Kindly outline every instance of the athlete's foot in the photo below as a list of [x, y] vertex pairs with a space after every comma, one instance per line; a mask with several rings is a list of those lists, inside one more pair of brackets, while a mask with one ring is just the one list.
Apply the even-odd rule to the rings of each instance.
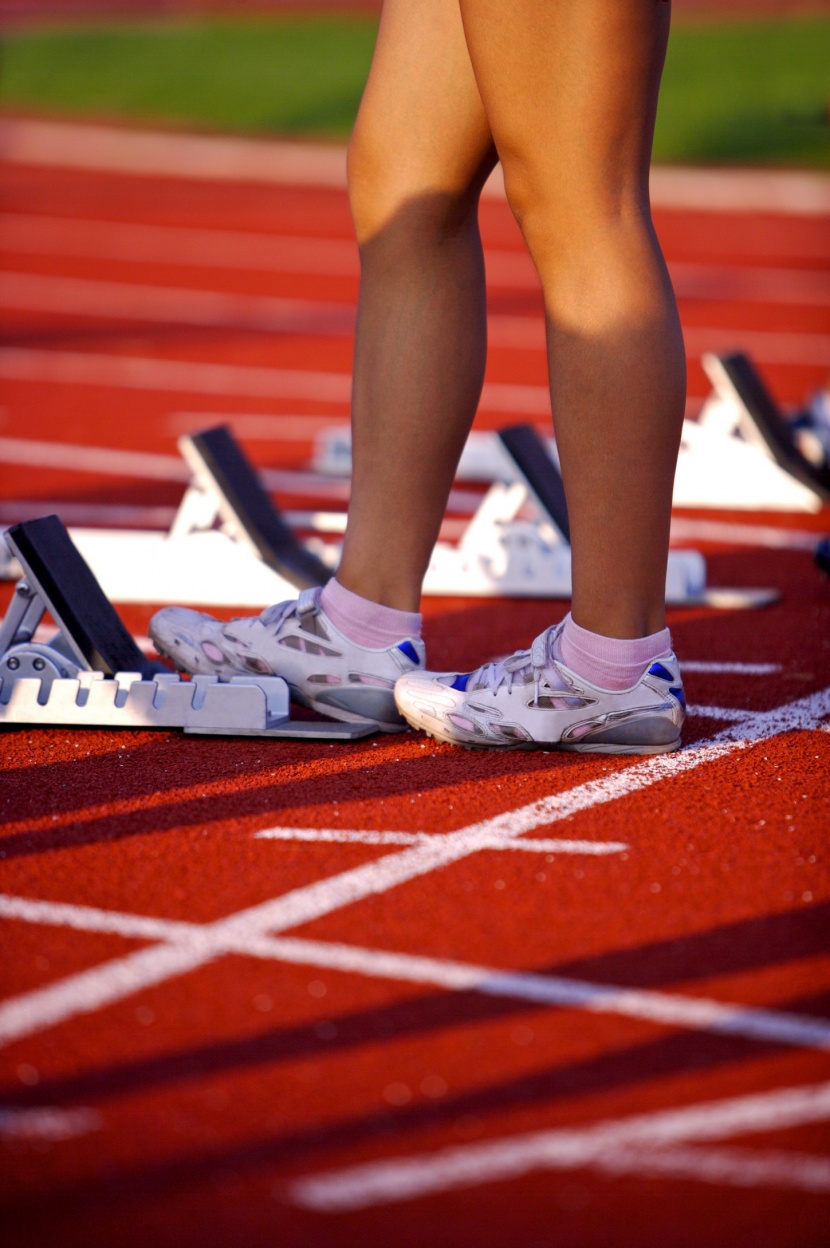
[[609, 691], [590, 683], [565, 665], [558, 656], [557, 640], [564, 625], [558, 625], [537, 636], [530, 650], [518, 652], [505, 660], [486, 664], [471, 673], [414, 672], [401, 677], [394, 689], [399, 711], [411, 725], [446, 743], [470, 747], [545, 748], [602, 753], [655, 754], [678, 749], [686, 707], [678, 663], [673, 653], [649, 663], [628, 689]]
[[320, 589], [304, 590], [297, 600], [280, 603], [266, 609], [261, 615], [223, 622], [196, 611], [175, 607], [164, 608], [151, 619], [148, 632], [160, 654], [170, 658], [179, 670], [194, 674], [211, 674], [226, 682], [238, 674], [277, 675], [287, 681], [293, 700], [329, 716], [347, 722], [373, 722], [384, 732], [406, 731], [407, 725], [395, 706], [394, 683], [402, 675], [423, 667], [426, 658], [423, 642], [417, 637], [403, 638], [395, 644], [378, 650], [356, 644], [335, 627], [319, 604]]

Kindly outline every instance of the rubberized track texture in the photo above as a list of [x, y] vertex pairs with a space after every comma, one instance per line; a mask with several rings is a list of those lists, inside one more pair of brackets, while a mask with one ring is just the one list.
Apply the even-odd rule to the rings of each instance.
[[[712, 584], [777, 586], [781, 601], [758, 613], [673, 610], [670, 620], [692, 707], [683, 750], [657, 759], [459, 752], [415, 734], [337, 745], [98, 731], [5, 731], [2, 746], [0, 1129], [3, 1241], [9, 1245], [342, 1248], [375, 1245], [507, 1248], [826, 1245], [830, 1220], [830, 873], [830, 592], [810, 554], [830, 515], [687, 513], [676, 521], [707, 556]], [[166, 524], [183, 490], [175, 436], [227, 419], [289, 508], [344, 500], [308, 473], [290, 495], [285, 470], [306, 468], [317, 431], [346, 417], [357, 266], [342, 187], [160, 176], [23, 160], [4, 165], [2, 521], [58, 510], [69, 523]], [[656, 222], [677, 282], [689, 350], [692, 415], [707, 393], [699, 353], [717, 347], [749, 348], [779, 401], [792, 407], [823, 382], [830, 364], [830, 229], [822, 211], [693, 208], [663, 204]], [[480, 429], [528, 418], [546, 424], [541, 301], [505, 203], [493, 196], [483, 203], [493, 341]], [[431, 666], [471, 665], [530, 641], [567, 604], [430, 599], [425, 608]], [[120, 609], [129, 629], [141, 636], [155, 604]]]

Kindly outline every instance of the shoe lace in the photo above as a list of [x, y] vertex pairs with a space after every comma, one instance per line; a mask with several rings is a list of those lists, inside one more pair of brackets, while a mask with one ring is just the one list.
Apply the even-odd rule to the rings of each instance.
[[554, 625], [534, 640], [530, 649], [517, 652], [505, 659], [487, 663], [473, 673], [466, 689], [472, 691], [485, 690], [494, 694], [503, 686], [511, 693], [514, 683], [527, 684], [532, 678], [534, 686], [534, 702], [538, 703], [541, 683], [559, 627]]
[[285, 620], [295, 613], [304, 614], [316, 608], [320, 592], [320, 586], [315, 586], [301, 591], [297, 599], [293, 599], [274, 604], [266, 608], [259, 617], [262, 623], [276, 634]]

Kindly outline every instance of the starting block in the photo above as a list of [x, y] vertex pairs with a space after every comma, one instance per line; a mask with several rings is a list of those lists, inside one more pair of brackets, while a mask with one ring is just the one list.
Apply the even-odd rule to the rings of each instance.
[[[444, 596], [571, 597], [571, 559], [570, 534], [564, 490], [558, 466], [549, 455], [547, 445], [531, 425], [503, 429], [497, 435], [504, 455], [514, 462], [516, 481], [494, 482], [457, 545], [437, 542], [423, 585], [423, 593]], [[669, 551], [665, 599], [669, 605], [698, 605], [727, 609], [753, 608], [769, 604], [779, 598], [776, 589], [713, 589], [706, 586], [706, 563], [699, 551], [678, 549]], [[532, 513], [527, 519], [518, 515], [523, 509]]]
[[[169, 532], [83, 528], [72, 528], [70, 537], [109, 598], [121, 602], [149, 602], [256, 607], [295, 597], [299, 590], [324, 583], [333, 575], [331, 569], [316, 555], [300, 543], [260, 483], [256, 473], [228, 428], [222, 426], [178, 439], [180, 451], [193, 475]], [[4, 567], [0, 560], [0, 576], [10, 577], [17, 572], [8, 556]]]
[[[678, 507], [816, 512], [830, 497], [830, 466], [817, 453], [808, 458], [803, 449], [809, 442], [820, 449], [820, 442], [782, 414], [751, 360], [745, 354], [703, 355], [702, 363], [714, 388], [697, 421], [684, 421], [672, 502]], [[458, 467], [457, 479], [511, 483], [522, 478], [497, 433], [473, 431], [469, 436]], [[313, 461], [315, 471], [346, 477], [351, 473], [351, 436], [347, 426], [322, 431], [317, 438]], [[555, 459], [555, 441], [547, 437], [544, 443]]]
[[[186, 733], [312, 739], [351, 740], [374, 734], [375, 725], [290, 720], [288, 684], [278, 677], [240, 676], [227, 683], [203, 675], [187, 681], [141, 653], [56, 515], [15, 525], [4, 537], [24, 572], [0, 629], [0, 725], [181, 729]], [[48, 644], [33, 642], [34, 633], [47, 610], [58, 630]]]

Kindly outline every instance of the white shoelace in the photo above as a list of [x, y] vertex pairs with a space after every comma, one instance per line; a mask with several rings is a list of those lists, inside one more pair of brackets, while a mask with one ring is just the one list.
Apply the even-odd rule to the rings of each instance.
[[300, 592], [297, 600], [289, 600], [271, 605], [262, 612], [259, 617], [262, 623], [276, 634], [285, 619], [295, 612], [303, 612], [311, 606], [316, 606], [320, 591], [320, 587], [314, 586]]
[[538, 703], [541, 683], [547, 672], [553, 653], [554, 643], [562, 625], [551, 627], [534, 640], [529, 650], [517, 652], [505, 659], [484, 664], [472, 674], [467, 686], [468, 691], [486, 690], [494, 694], [504, 686], [511, 694], [514, 683], [526, 684], [531, 676], [534, 684], [534, 702]]

